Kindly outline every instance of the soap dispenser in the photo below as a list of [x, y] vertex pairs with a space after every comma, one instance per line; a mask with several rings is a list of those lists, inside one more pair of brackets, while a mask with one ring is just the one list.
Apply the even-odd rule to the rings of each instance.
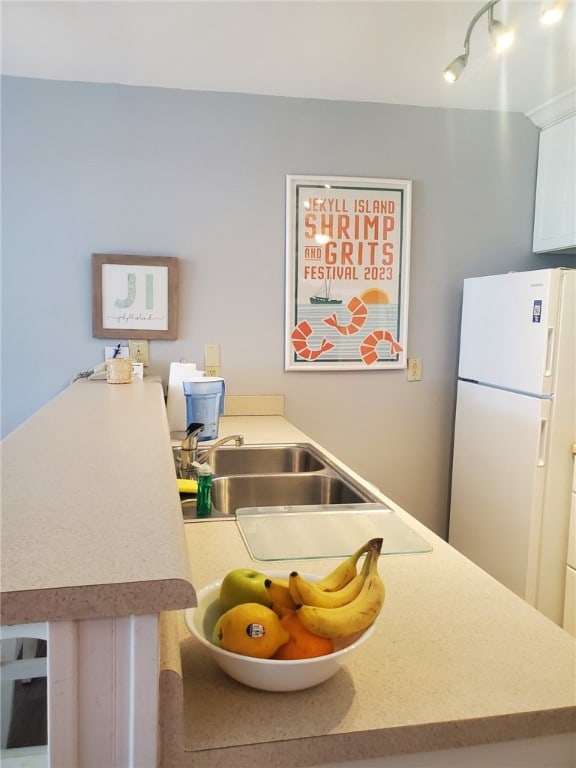
[[197, 508], [196, 512], [198, 517], [207, 517], [211, 515], [212, 508], [211, 497], [212, 471], [211, 464], [204, 463], [197, 466], [198, 477], [197, 500]]

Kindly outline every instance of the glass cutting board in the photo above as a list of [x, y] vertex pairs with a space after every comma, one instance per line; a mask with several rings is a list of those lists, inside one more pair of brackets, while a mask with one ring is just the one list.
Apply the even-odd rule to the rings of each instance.
[[253, 559], [263, 561], [295, 560], [346, 557], [354, 552], [370, 538], [383, 537], [382, 555], [424, 553], [432, 551], [432, 546], [405, 523], [388, 507], [376, 504], [351, 504], [347, 505], [315, 505], [241, 508], [236, 511], [238, 526], [248, 550]]

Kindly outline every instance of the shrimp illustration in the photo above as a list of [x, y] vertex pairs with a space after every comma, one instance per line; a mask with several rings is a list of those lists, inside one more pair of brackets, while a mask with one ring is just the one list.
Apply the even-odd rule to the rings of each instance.
[[390, 343], [391, 353], [395, 354], [402, 351], [401, 345], [395, 341], [392, 335], [388, 330], [378, 329], [366, 336], [360, 346], [360, 354], [365, 364], [370, 365], [377, 361], [378, 355], [376, 348], [381, 341], [387, 341]]
[[357, 333], [366, 321], [368, 313], [367, 307], [363, 300], [358, 296], [354, 296], [347, 304], [347, 308], [352, 314], [348, 325], [339, 325], [337, 314], [335, 313], [327, 317], [323, 321], [324, 323], [335, 328], [341, 335], [351, 335]]
[[308, 339], [314, 331], [308, 321], [303, 320], [296, 325], [291, 334], [292, 347], [298, 356], [306, 360], [314, 360], [324, 353], [334, 348], [334, 344], [330, 342], [324, 337], [322, 340], [319, 348], [313, 349], [308, 346]]

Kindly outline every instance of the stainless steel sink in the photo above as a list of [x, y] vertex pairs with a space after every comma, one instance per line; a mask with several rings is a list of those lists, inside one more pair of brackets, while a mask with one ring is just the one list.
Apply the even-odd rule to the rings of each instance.
[[215, 512], [225, 516], [234, 515], [237, 509], [246, 507], [310, 505], [327, 504], [347, 504], [367, 502], [368, 498], [361, 494], [359, 490], [341, 478], [326, 474], [294, 474], [230, 476], [214, 478], [212, 485], [212, 505]]
[[[307, 443], [248, 445], [237, 447], [227, 445], [216, 448], [208, 460], [213, 469], [212, 494], [212, 515], [208, 518], [197, 518], [196, 513], [195, 496], [181, 494], [182, 509], [185, 522], [235, 518], [236, 509], [248, 507], [290, 506], [340, 504], [344, 505], [379, 502], [377, 498], [334, 463], [317, 447]], [[179, 467], [180, 449], [176, 446], [173, 450], [177, 475], [182, 477]]]
[[[223, 446], [215, 450], [208, 459], [213, 471], [214, 475], [253, 475], [319, 471], [325, 468], [327, 464], [322, 460], [320, 452], [311, 445], [303, 444], [275, 444], [273, 445], [250, 445], [238, 447], [228, 446]], [[173, 448], [176, 466], [179, 461], [180, 448]]]

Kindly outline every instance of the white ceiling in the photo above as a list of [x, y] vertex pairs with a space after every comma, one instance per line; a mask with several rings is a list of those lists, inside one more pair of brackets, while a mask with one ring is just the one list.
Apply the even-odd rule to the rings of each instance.
[[483, 4], [483, 0], [440, 2], [433, 0], [310, 0], [230, 0], [89, 1], [37, 2], [2, 0], [2, 73], [17, 76], [177, 88], [446, 107], [528, 112], [576, 87], [576, 0], [566, 0], [567, 11], [560, 25], [545, 28], [539, 23], [540, 0], [500, 0], [493, 15], [516, 28], [516, 44], [505, 55], [497, 55], [490, 43], [485, 15], [473, 29], [468, 66], [456, 84], [449, 85], [441, 78], [444, 67], [462, 51], [467, 25]]

